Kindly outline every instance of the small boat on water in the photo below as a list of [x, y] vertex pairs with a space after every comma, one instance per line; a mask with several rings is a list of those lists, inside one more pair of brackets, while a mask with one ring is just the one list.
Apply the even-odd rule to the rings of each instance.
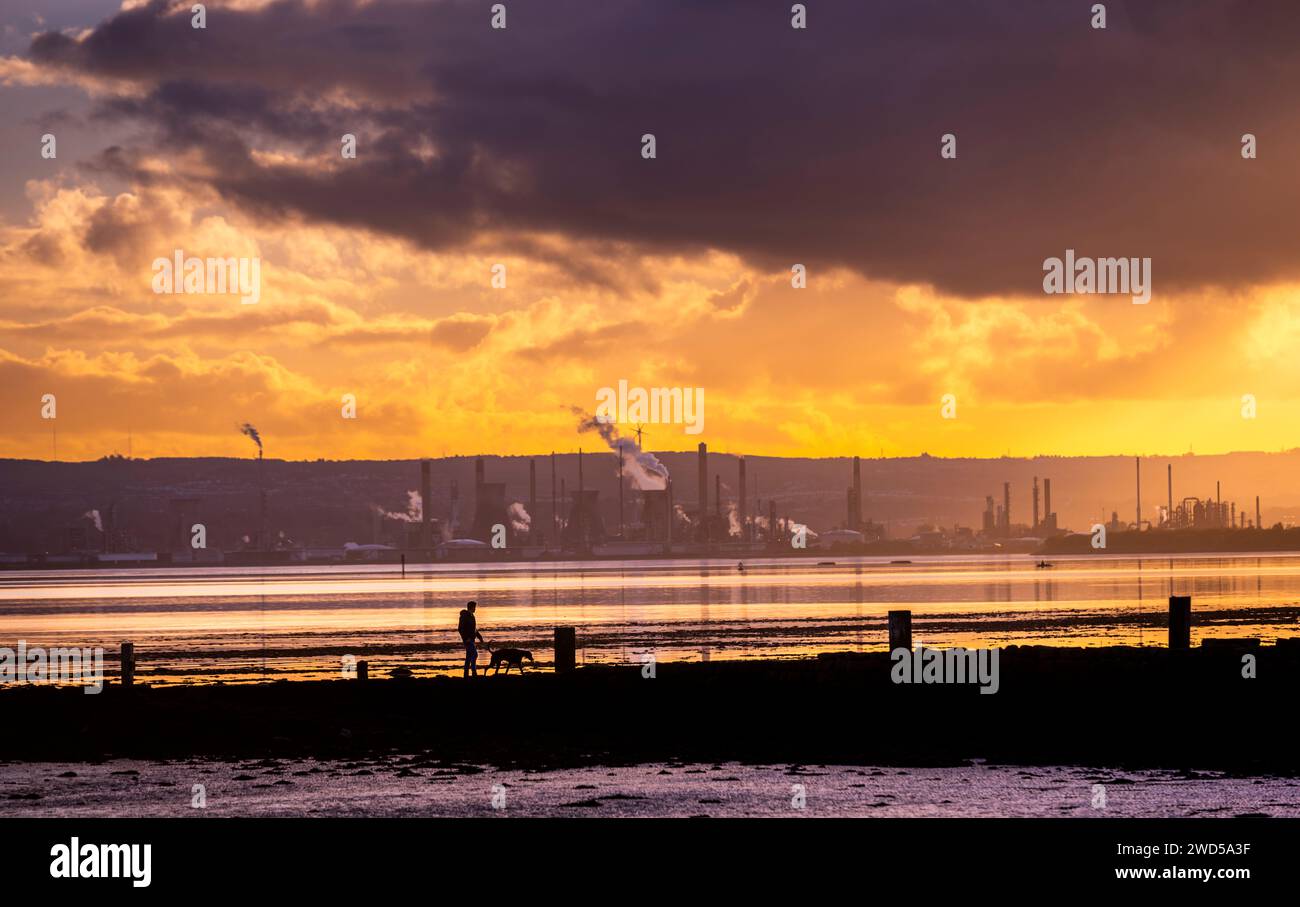
[[1050, 568], [1054, 567], [1054, 564], [1046, 561], [1041, 561], [1036, 564], [1037, 568], [1042, 569]]
[[817, 563], [817, 566], [822, 567], [831, 566], [835, 566], [837, 562], [831, 561], [821, 561]]
[[905, 565], [913, 563], [909, 560], [891, 560], [889, 564], [896, 565]]

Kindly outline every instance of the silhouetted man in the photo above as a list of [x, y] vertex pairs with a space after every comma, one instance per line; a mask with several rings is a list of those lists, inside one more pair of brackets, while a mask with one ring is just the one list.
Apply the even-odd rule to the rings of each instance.
[[470, 601], [465, 609], [460, 612], [459, 616], [458, 631], [464, 644], [466, 652], [463, 676], [468, 677], [472, 673], [477, 676], [476, 664], [477, 652], [475, 641], [484, 642], [483, 637], [477, 630], [475, 614], [476, 602]]

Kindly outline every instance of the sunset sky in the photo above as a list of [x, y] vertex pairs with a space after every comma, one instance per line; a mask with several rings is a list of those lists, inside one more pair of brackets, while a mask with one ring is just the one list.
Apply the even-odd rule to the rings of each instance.
[[[54, 441], [40, 398], [57, 396], [57, 456], [85, 460], [130, 448], [135, 456], [249, 455], [241, 422], [260, 428], [269, 458], [375, 458], [571, 450], [582, 444], [572, 407], [593, 409], [601, 386], [700, 386], [707, 394], [703, 434], [651, 425], [646, 446], [800, 456], [1206, 453], [1300, 447], [1300, 11], [1293, 0], [1111, 0], [1106, 30], [1090, 27], [1092, 2], [808, 1], [808, 29], [790, 28], [790, 4], [733, 0], [506, 0], [508, 28], [491, 29], [491, 1], [213, 0], [198, 31], [188, 1], [14, 0], [0, 15], [0, 457], [50, 458]], [[179, 248], [192, 255], [261, 258], [261, 300], [153, 293], [151, 263]], [[1043, 295], [1043, 260], [1065, 254], [1152, 258], [1153, 297]], [[358, 419], [341, 418], [341, 395], [357, 395]], [[957, 135], [957, 159], [939, 157], [944, 133]], [[1258, 137], [1258, 159], [1242, 159], [1242, 134]], [[340, 157], [343, 134], [357, 135], [357, 159]], [[807, 265], [808, 288], [790, 287], [794, 263]], [[57, 159], [41, 158], [43, 134], [57, 136]], [[957, 396], [957, 419], [941, 418], [943, 395]], [[656, 135], [657, 158], [642, 158], [642, 134]], [[490, 286], [495, 263], [506, 264], [507, 288]], [[1242, 418], [1242, 395], [1255, 395], [1257, 418]]]

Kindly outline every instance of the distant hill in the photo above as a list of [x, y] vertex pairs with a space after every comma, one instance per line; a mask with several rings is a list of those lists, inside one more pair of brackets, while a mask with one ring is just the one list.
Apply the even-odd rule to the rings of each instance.
[[[419, 461], [293, 461], [220, 458], [171, 458], [144, 460], [109, 459], [74, 463], [0, 459], [0, 551], [24, 552], [50, 549], [71, 526], [83, 526], [114, 508], [115, 525], [144, 549], [168, 549], [184, 519], [197, 510], [208, 528], [210, 547], [234, 547], [258, 526], [260, 482], [266, 485], [269, 528], [302, 544], [327, 546], [373, 541], [378, 510], [405, 514], [420, 483]], [[1082, 530], [1114, 510], [1125, 523], [1135, 519], [1134, 461], [1130, 456], [954, 459], [924, 457], [861, 460], [864, 517], [887, 524], [891, 537], [908, 536], [921, 524], [979, 526], [986, 494], [1001, 503], [1003, 481], [1012, 482], [1012, 522], [1030, 522], [1032, 477], [1052, 479], [1052, 504], [1062, 527]], [[1175, 503], [1185, 496], [1212, 497], [1220, 480], [1223, 500], [1234, 500], [1253, 519], [1255, 494], [1261, 495], [1264, 525], [1300, 523], [1300, 451], [1143, 459], [1143, 516], [1153, 521], [1167, 497], [1166, 465], [1172, 463]], [[777, 502], [779, 512], [820, 531], [844, 524], [852, 458], [827, 459], [747, 457], [748, 497]], [[487, 481], [505, 483], [507, 500], [528, 504], [528, 461], [536, 459], [538, 511], [532, 518], [547, 526], [551, 515], [551, 456], [484, 458]], [[461, 523], [473, 520], [474, 457], [432, 459], [432, 516], [444, 520], [450, 515], [452, 481], [458, 485]], [[599, 491], [606, 526], [618, 526], [618, 488], [613, 454], [584, 455], [584, 486]], [[693, 513], [697, 496], [697, 462], [695, 453], [658, 453], [673, 477], [674, 502]], [[716, 474], [721, 476], [724, 503], [736, 500], [738, 463], [734, 455], [710, 453], [708, 461], [710, 510]], [[577, 454], [555, 456], [556, 475], [573, 491], [578, 483]], [[632, 520], [634, 491], [626, 491], [626, 516]]]

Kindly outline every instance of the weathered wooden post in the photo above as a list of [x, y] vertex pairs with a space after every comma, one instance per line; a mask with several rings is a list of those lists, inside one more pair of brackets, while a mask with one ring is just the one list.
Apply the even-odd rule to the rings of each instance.
[[1168, 645], [1171, 650], [1176, 649], [1186, 650], [1190, 648], [1191, 610], [1191, 596], [1169, 596], [1169, 607]]
[[576, 627], [555, 627], [554, 632], [554, 661], [556, 673], [566, 673], [574, 671], [576, 667]]
[[120, 682], [123, 687], [133, 686], [135, 666], [133, 642], [122, 642], [120, 653]]
[[356, 663], [356, 678], [360, 681], [368, 681], [368, 662], [363, 660]]
[[889, 652], [901, 648], [910, 651], [912, 647], [911, 614], [910, 610], [893, 610], [888, 612]]

